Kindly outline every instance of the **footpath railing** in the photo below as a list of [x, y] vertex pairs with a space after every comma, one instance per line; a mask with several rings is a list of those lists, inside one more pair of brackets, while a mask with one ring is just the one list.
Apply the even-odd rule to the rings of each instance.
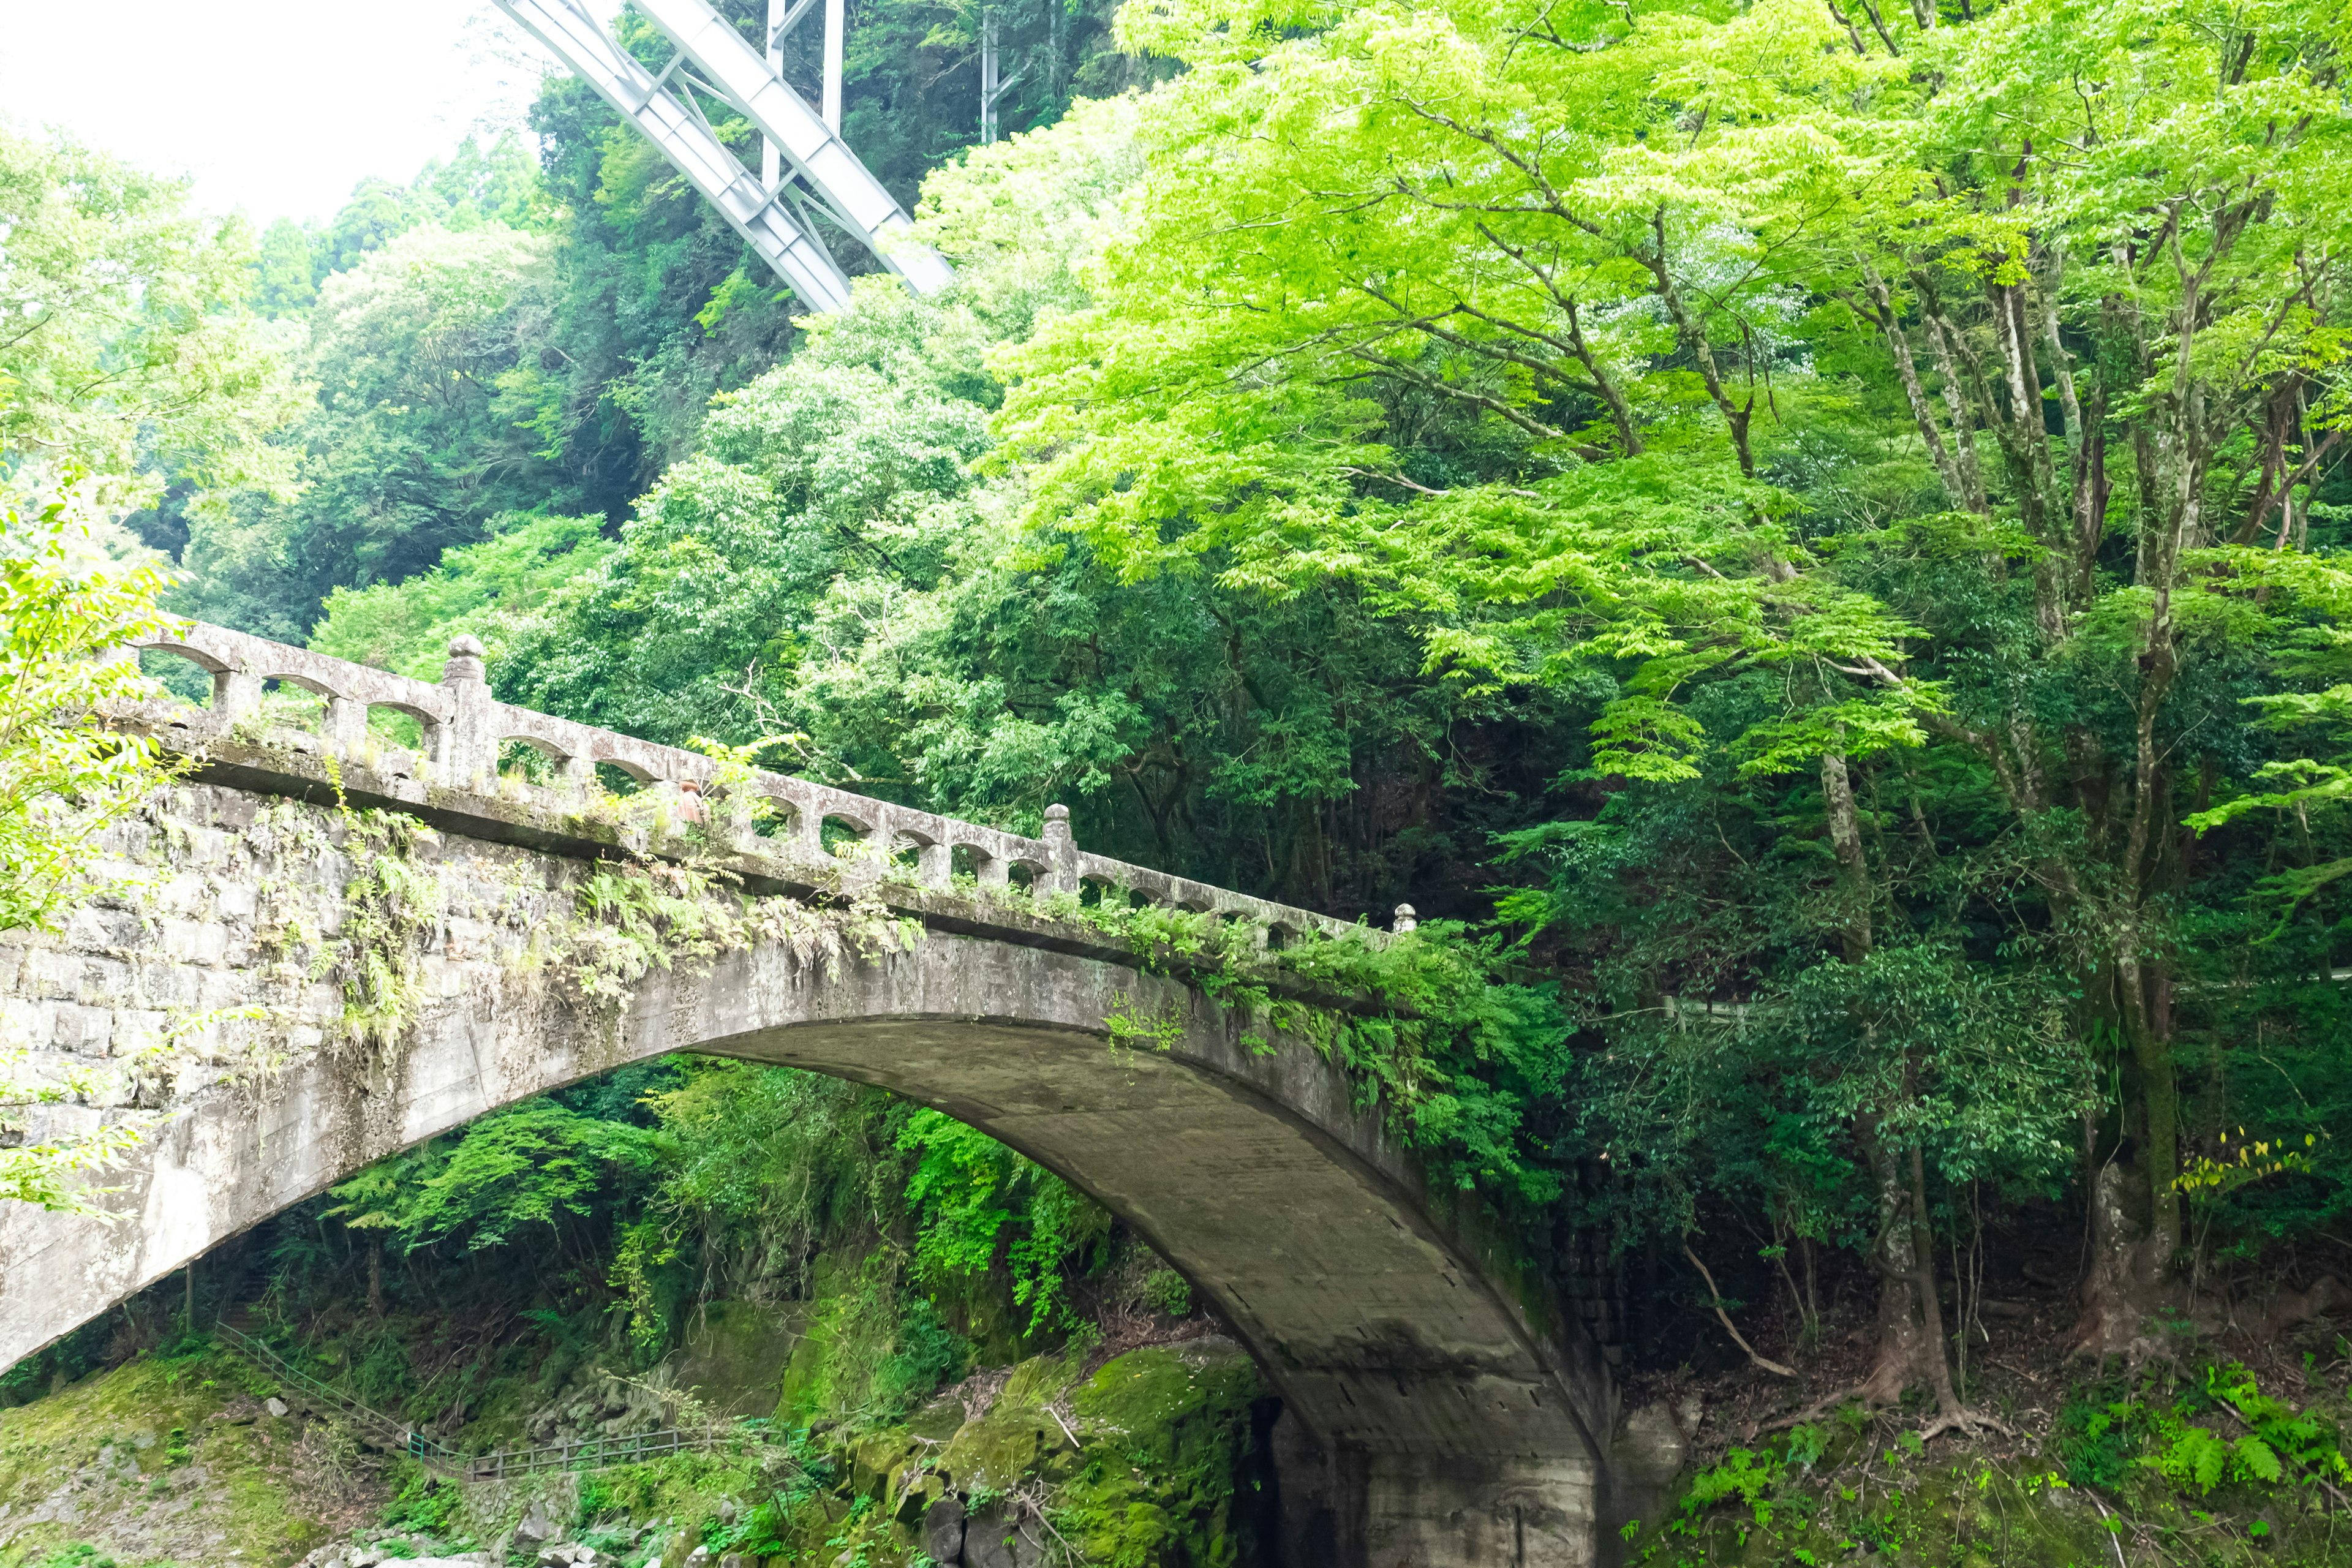
[[640, 1462], [667, 1454], [712, 1447], [744, 1435], [740, 1427], [717, 1426], [577, 1440], [478, 1455], [466, 1455], [364, 1404], [303, 1370], [268, 1344], [222, 1321], [214, 1330], [222, 1343], [263, 1372], [295, 1388], [305, 1400], [322, 1405], [349, 1420], [383, 1450], [410, 1457], [437, 1473], [460, 1481], [496, 1480], [551, 1471], [598, 1469]]
[[[1153, 904], [1242, 920], [1278, 945], [1290, 936], [1363, 931], [1337, 919], [1081, 851], [1074, 842], [1066, 806], [1049, 805], [1036, 839], [760, 770], [721, 775], [712, 758], [501, 703], [488, 690], [482, 644], [467, 636], [451, 641], [442, 679], [437, 685], [204, 623], [181, 623], [170, 631], [109, 651], [110, 660], [152, 650], [193, 662], [212, 679], [208, 706], [157, 700], [115, 716], [191, 750], [236, 742], [316, 759], [338, 789], [421, 810], [460, 810], [450, 795], [562, 816], [587, 812], [600, 797], [599, 767], [618, 769], [678, 821], [735, 821], [741, 850], [837, 871], [825, 830], [844, 831], [890, 856], [911, 855], [919, 881], [946, 889], [961, 864], [983, 889], [1024, 880], [1033, 889], [1076, 894], [1087, 886]], [[264, 700], [269, 686], [303, 689], [322, 701], [322, 712], [307, 727], [275, 721]], [[419, 725], [421, 750], [387, 744], [369, 728], [372, 710], [401, 713]], [[517, 745], [539, 752], [551, 782], [536, 783], [520, 770], [500, 771]], [[714, 812], [724, 791], [751, 795], [761, 809], [750, 814], [738, 800]], [[1396, 929], [1411, 930], [1411, 910], [1399, 908]]]

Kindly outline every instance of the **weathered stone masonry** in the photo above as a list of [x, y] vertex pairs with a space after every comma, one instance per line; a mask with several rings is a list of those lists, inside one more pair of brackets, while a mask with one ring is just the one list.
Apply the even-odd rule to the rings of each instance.
[[[201, 626], [172, 645], [215, 674], [210, 710], [162, 706], [123, 717], [203, 757], [200, 770], [110, 846], [152, 885], [142, 896], [83, 910], [59, 940], [0, 945], [0, 1015], [58, 1067], [115, 1061], [177, 1017], [259, 1010], [210, 1025], [223, 1051], [277, 1061], [275, 1073], [242, 1086], [186, 1087], [178, 1116], [116, 1176], [115, 1225], [22, 1210], [0, 1213], [0, 1365], [41, 1346], [227, 1237], [386, 1154], [515, 1100], [634, 1061], [685, 1048], [791, 1065], [882, 1086], [962, 1119], [1062, 1173], [1135, 1226], [1231, 1321], [1326, 1451], [1345, 1563], [1583, 1564], [1595, 1559], [1600, 1436], [1614, 1415], [1599, 1361], [1427, 1187], [1339, 1069], [1295, 1039], [1254, 1051], [1248, 1027], [1177, 974], [1151, 973], [1095, 929], [1048, 919], [1005, 885], [1016, 867], [1038, 887], [1074, 890], [1087, 880], [1293, 932], [1337, 921], [1081, 853], [1059, 815], [1033, 840], [764, 773], [727, 780], [708, 759], [495, 704], [483, 683], [479, 648], [461, 638], [437, 687]], [[635, 981], [625, 1006], [597, 1001], [579, 984], [574, 892], [604, 857], [660, 857], [688, 830], [763, 900], [744, 944]], [[405, 852], [430, 870], [443, 903], [413, 938], [415, 1011], [390, 1044], [352, 1038], [342, 984], [318, 957], [349, 915], [351, 883], [377, 851], [345, 812], [385, 808], [436, 830]], [[812, 947], [837, 930], [798, 900], [849, 880], [921, 936], [898, 943], [868, 917], [866, 950], [831, 963]], [[263, 682], [300, 684], [329, 699], [323, 734], [256, 728]], [[385, 752], [367, 738], [365, 710], [393, 705], [424, 726], [422, 754]], [[915, 860], [902, 879], [874, 857], [845, 864], [823, 848], [825, 820]], [[543, 751], [560, 782], [541, 788], [495, 773], [499, 744], [515, 739]], [[629, 770], [651, 798], [622, 815], [590, 786], [599, 762]], [[1168, 1050], [1109, 1049], [1113, 1016], [1154, 1019]], [[719, 785], [772, 800], [782, 833], [763, 837]], [[960, 892], [950, 873], [960, 849], [981, 885]]]

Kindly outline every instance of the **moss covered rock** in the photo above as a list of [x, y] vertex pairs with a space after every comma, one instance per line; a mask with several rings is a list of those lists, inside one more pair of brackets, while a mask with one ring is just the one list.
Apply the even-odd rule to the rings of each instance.
[[776, 1403], [785, 1370], [804, 1336], [808, 1312], [804, 1303], [773, 1307], [748, 1302], [710, 1302], [691, 1315], [684, 1345], [675, 1360], [672, 1382], [677, 1388], [691, 1391], [705, 1407], [728, 1413], [766, 1414]]
[[222, 1357], [147, 1357], [85, 1379], [36, 1402], [0, 1412], [0, 1565], [14, 1568], [68, 1542], [85, 1542], [124, 1562], [223, 1562], [271, 1564], [289, 1563], [327, 1539], [344, 1515], [382, 1508], [385, 1489], [374, 1466], [295, 1414], [273, 1416], [262, 1400], [276, 1390], [241, 1364]]
[[1039, 1405], [1000, 1403], [981, 1418], [967, 1423], [949, 1444], [938, 1462], [939, 1472], [965, 1492], [1003, 1492], [1016, 1489], [1025, 1478], [1066, 1471], [1074, 1451], [1061, 1429]]
[[1083, 1463], [1062, 1489], [1061, 1527], [1088, 1563], [1120, 1568], [1197, 1568], [1237, 1563], [1244, 1554], [1241, 1521], [1245, 1512], [1251, 1405], [1261, 1393], [1257, 1371], [1245, 1352], [1227, 1340], [1201, 1340], [1172, 1346], [1147, 1347], [1113, 1359], [1071, 1392], [1069, 1399], [1084, 1445]]

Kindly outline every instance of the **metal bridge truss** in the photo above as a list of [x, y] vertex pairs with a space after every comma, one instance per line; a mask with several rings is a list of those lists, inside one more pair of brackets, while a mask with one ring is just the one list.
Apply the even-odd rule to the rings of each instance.
[[[657, 72], [622, 48], [580, 0], [497, 0], [498, 6], [548, 47], [618, 112], [637, 126], [803, 300], [820, 312], [842, 309], [849, 300], [848, 280], [816, 226], [820, 216], [852, 237], [921, 295], [943, 289], [953, 276], [945, 259], [909, 238], [908, 216], [839, 138], [842, 0], [794, 0], [772, 20], [765, 54], [756, 50], [702, 0], [635, 0], [635, 8], [668, 39], [673, 54]], [[821, 2], [827, 11], [823, 114], [779, 76], [782, 38]], [[719, 141], [701, 104], [706, 96], [744, 115], [766, 141], [762, 171], [754, 174]]]

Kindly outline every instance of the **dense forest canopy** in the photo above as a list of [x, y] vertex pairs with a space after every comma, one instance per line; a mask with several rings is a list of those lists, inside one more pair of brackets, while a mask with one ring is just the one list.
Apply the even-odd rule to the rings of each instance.
[[[0, 447], [23, 479], [53, 452], [162, 492], [128, 524], [181, 569], [168, 607], [420, 674], [460, 630], [482, 637], [502, 698], [662, 741], [757, 744], [767, 765], [1025, 831], [1058, 799], [1087, 847], [1352, 916], [1412, 901], [1514, 1000], [1429, 1047], [1444, 1105], [1414, 1125], [1439, 1168], [1482, 1190], [1538, 1263], [1605, 1273], [1621, 1305], [1721, 1304], [1684, 1259], [1817, 1327], [1827, 1279], [1875, 1300], [1874, 1401], [1925, 1387], [1944, 1423], [1974, 1419], [1951, 1358], [1960, 1248], [2048, 1255], [2080, 1280], [2085, 1349], [2142, 1346], [2232, 1280], [2312, 1278], [2352, 1239], [2352, 1022], [2346, 1008], [2351, 484], [2347, 478], [2352, 16], [2330, 0], [1970, 0], [1266, 5], [1240, 0], [1013, 8], [1035, 71], [1010, 141], [971, 147], [969, 13], [887, 0], [854, 9], [846, 132], [961, 272], [937, 300], [866, 276], [845, 312], [808, 318], [649, 150], [572, 81], [551, 80], [532, 114], [541, 151], [475, 143], [404, 187], [369, 184], [332, 226], [248, 233], [182, 216], [171, 192], [64, 144], [0, 140], [1, 294], [33, 329], [0, 340]], [[1048, 1176], [852, 1093], [682, 1068], [647, 1100], [539, 1107], [422, 1152], [333, 1211], [412, 1249], [495, 1247], [612, 1193], [610, 1288], [650, 1345], [709, 1258], [768, 1257], [708, 1150], [822, 1126], [762, 1155], [805, 1217], [887, 1165], [920, 1272], [986, 1268], [1017, 1211], [1025, 1303], [1050, 1318], [1060, 1274], [1099, 1266], [1104, 1219]], [[126, 274], [158, 286], [49, 296], [32, 279]], [[515, 1197], [561, 1145], [571, 1186]]]

